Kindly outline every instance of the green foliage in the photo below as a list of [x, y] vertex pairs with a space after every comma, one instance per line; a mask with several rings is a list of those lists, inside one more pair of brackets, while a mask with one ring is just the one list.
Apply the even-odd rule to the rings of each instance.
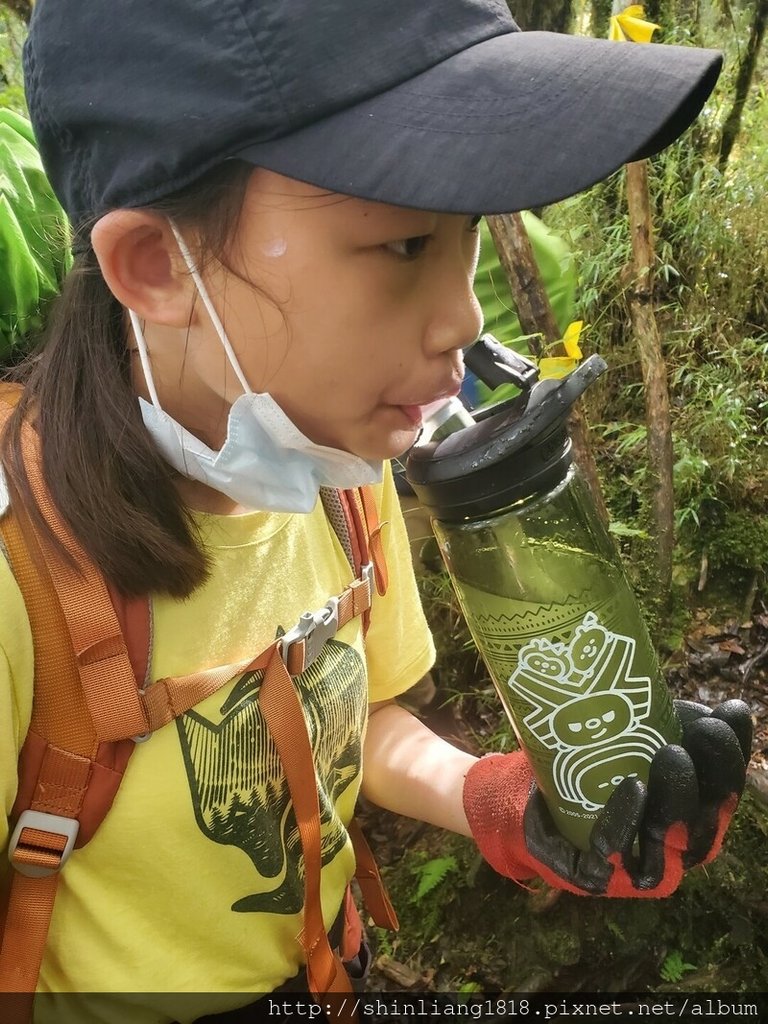
[[412, 869], [417, 881], [417, 887], [410, 900], [419, 904], [425, 896], [443, 882], [447, 875], [457, 869], [457, 860], [452, 856], [431, 859], [423, 863], [416, 863]]
[[[656, 245], [655, 286], [656, 313], [667, 362], [674, 447], [675, 522], [677, 531], [675, 580], [686, 585], [698, 580], [703, 553], [721, 568], [737, 572], [764, 564], [764, 545], [762, 524], [768, 492], [768, 208], [768, 91], [765, 84], [768, 54], [764, 53], [744, 114], [741, 133], [724, 174], [717, 167], [720, 130], [730, 108], [739, 55], [747, 40], [752, 7], [696, 5], [696, 23], [678, 15], [664, 26], [664, 43], [698, 42], [726, 50], [725, 71], [696, 125], [651, 163], [650, 183]], [[641, 588], [648, 577], [649, 536], [653, 531], [642, 376], [628, 311], [632, 288], [630, 237], [622, 173], [589, 191], [545, 211], [545, 222], [554, 229], [566, 232], [574, 249], [579, 272], [578, 315], [588, 326], [582, 336], [585, 352], [598, 351], [609, 361], [610, 372], [584, 396], [608, 506], [634, 583]]]
[[49, 308], [71, 263], [67, 219], [45, 175], [29, 121], [15, 111], [0, 108], [0, 360], [10, 363], [27, 349], [42, 328]]
[[709, 551], [710, 562], [716, 566], [734, 566], [749, 569], [768, 569], [768, 519], [735, 509], [730, 509], [725, 512], [723, 522], [712, 534]]
[[632, 527], [618, 520], [613, 520], [609, 525], [609, 531], [613, 536], [628, 538], [638, 538], [647, 539], [648, 535], [647, 531], [636, 527]]
[[[548, 890], [528, 891], [493, 872], [480, 858], [471, 841], [429, 829], [409, 847], [400, 863], [383, 871], [401, 922], [396, 957], [418, 973], [437, 967], [433, 984], [441, 990], [456, 991], [469, 982], [483, 991], [535, 991], [556, 992], [765, 992], [768, 985], [768, 919], [764, 895], [768, 890], [765, 850], [768, 837], [768, 809], [748, 790], [729, 830], [724, 850], [712, 864], [688, 872], [678, 892], [666, 900], [623, 900], [587, 899], [563, 893], [558, 900], [547, 899]], [[431, 891], [420, 904], [412, 900], [414, 867], [432, 859], [436, 850], [455, 858], [458, 866], [447, 883]]]
[[0, 10], [0, 107], [8, 108], [26, 115], [27, 111], [22, 82], [21, 51], [26, 29], [22, 19], [3, 6]]
[[661, 978], [665, 981], [675, 983], [681, 980], [686, 972], [696, 970], [696, 966], [688, 963], [684, 962], [680, 952], [676, 950], [668, 954], [665, 958], [659, 972]]

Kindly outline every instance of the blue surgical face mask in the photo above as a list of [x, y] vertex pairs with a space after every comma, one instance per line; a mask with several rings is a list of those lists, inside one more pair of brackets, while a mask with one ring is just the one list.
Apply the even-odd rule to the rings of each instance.
[[142, 420], [167, 462], [183, 476], [204, 483], [247, 508], [256, 510], [305, 513], [313, 510], [321, 486], [347, 488], [381, 482], [383, 469], [382, 462], [370, 462], [345, 451], [315, 444], [298, 429], [268, 393], [253, 393], [244, 375], [189, 249], [175, 225], [171, 223], [178, 245], [227, 357], [244, 391], [229, 408], [226, 441], [219, 451], [211, 449], [162, 409], [153, 380], [147, 346], [139, 319], [133, 310], [129, 313], [151, 402], [139, 398]]

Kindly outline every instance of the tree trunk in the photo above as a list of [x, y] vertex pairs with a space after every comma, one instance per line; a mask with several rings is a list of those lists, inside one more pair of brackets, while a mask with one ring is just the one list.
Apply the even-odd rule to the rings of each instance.
[[755, 10], [747, 46], [739, 66], [734, 92], [734, 102], [724, 124], [718, 161], [720, 172], [724, 171], [740, 129], [743, 110], [749, 94], [765, 32], [768, 15], [768, 0], [756, 0]]
[[538, 336], [530, 339], [529, 344], [535, 356], [540, 358], [544, 346], [557, 342], [561, 336], [547, 296], [542, 285], [530, 242], [521, 215], [514, 213], [509, 215], [489, 216], [487, 221], [501, 264], [510, 283], [521, 325], [525, 333]]
[[[544, 345], [555, 345], [561, 338], [547, 295], [542, 284], [529, 239], [520, 214], [514, 213], [509, 215], [489, 216], [487, 221], [502, 266], [507, 276], [515, 302], [520, 323], [525, 333], [541, 335], [542, 342], [531, 338], [531, 347], [537, 357], [541, 354]], [[575, 460], [587, 480], [596, 508], [603, 522], [607, 525], [608, 515], [589, 438], [588, 429], [581, 407], [581, 403], [577, 403], [570, 412], [569, 425]], [[556, 354], [566, 354], [562, 348]]]
[[667, 373], [653, 308], [653, 269], [654, 251], [648, 181], [647, 161], [627, 164], [627, 192], [634, 267], [633, 286], [630, 295], [630, 314], [639, 353], [645, 390], [648, 453], [651, 478], [651, 489], [655, 528], [656, 560], [662, 608], [667, 606], [671, 590], [674, 530], [673, 453]]
[[607, 38], [609, 31], [610, 18], [612, 13], [612, 0], [591, 0], [591, 31], [593, 35], [599, 38]]

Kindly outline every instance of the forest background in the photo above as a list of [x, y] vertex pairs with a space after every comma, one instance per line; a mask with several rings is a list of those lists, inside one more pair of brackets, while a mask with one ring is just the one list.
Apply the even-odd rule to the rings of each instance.
[[[613, 533], [656, 640], [668, 682], [677, 695], [712, 703], [739, 695], [751, 703], [757, 728], [750, 783], [726, 850], [711, 867], [690, 873], [677, 895], [666, 901], [589, 901], [539, 888], [527, 892], [497, 878], [466, 842], [364, 807], [369, 829], [380, 853], [403, 927], [397, 935], [372, 930], [379, 946], [372, 985], [411, 991], [768, 992], [768, 675], [768, 198], [768, 58], [763, 47], [768, 0], [650, 0], [644, 17], [660, 26], [651, 45], [678, 44], [720, 48], [726, 57], [723, 75], [694, 128], [646, 167], [654, 249], [651, 268], [638, 265], [627, 208], [628, 186], [624, 172], [574, 198], [537, 212], [571, 247], [578, 271], [577, 314], [584, 321], [581, 349], [602, 354], [611, 369], [584, 398], [588, 440]], [[444, 572], [427, 547], [417, 561], [423, 598], [440, 651], [429, 703], [416, 706], [431, 726], [472, 751], [509, 748], [515, 744], [483, 665], [475, 651]], [[658, 480], [651, 448], [658, 417], [649, 406], [634, 306], [640, 302], [651, 310], [667, 395], [672, 532], [667, 579], [659, 560]], [[522, 0], [509, 6], [521, 27], [608, 36], [612, 0]], [[19, 61], [31, 0], [0, 1], [0, 104], [25, 113]]]

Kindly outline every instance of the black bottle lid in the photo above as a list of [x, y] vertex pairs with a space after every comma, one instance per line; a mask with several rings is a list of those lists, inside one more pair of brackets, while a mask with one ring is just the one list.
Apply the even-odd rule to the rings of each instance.
[[490, 409], [488, 415], [479, 415], [474, 425], [463, 428], [439, 441], [418, 445], [411, 449], [406, 466], [406, 476], [421, 504], [436, 518], [448, 522], [491, 515], [525, 498], [549, 491], [564, 478], [572, 461], [571, 444], [566, 421], [571, 408], [587, 387], [608, 368], [601, 356], [593, 355], [565, 378], [540, 381], [510, 401]]

